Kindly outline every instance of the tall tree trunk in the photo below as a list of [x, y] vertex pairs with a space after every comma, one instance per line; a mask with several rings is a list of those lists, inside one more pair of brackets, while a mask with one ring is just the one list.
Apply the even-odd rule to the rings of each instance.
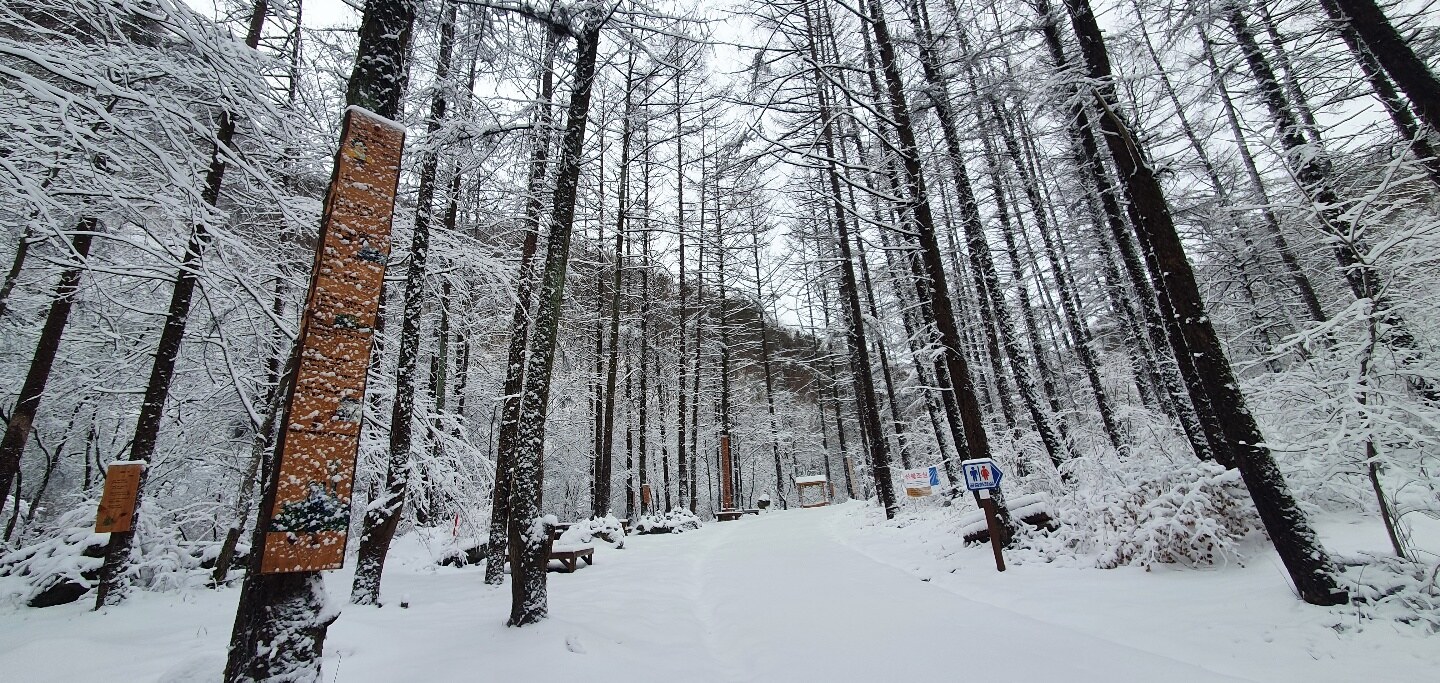
[[[599, 470], [604, 450], [603, 434], [605, 425], [603, 411], [605, 371], [605, 313], [606, 295], [603, 276], [597, 267], [594, 303], [594, 345], [591, 408], [593, 433], [590, 466], [589, 494], [592, 511], [598, 494]], [[597, 214], [595, 222], [596, 233], [594, 245], [605, 244], [605, 154], [600, 154], [597, 160]], [[605, 149], [604, 137], [606, 122], [602, 110], [597, 131], [597, 144], [600, 149]]]
[[[645, 491], [649, 483], [648, 461], [649, 443], [649, 366], [650, 266], [650, 183], [651, 161], [650, 121], [647, 115], [642, 138], [644, 152], [641, 165], [642, 199], [643, 208], [640, 253], [640, 316], [638, 403], [638, 432], [637, 439], [638, 455], [637, 459], [638, 473], [637, 481], [640, 494], [640, 510], [642, 515], [654, 512], [645, 499]], [[648, 102], [650, 92], [648, 80], [645, 84], [644, 101]]]
[[[627, 519], [636, 519], [636, 498], [634, 458], [635, 451], [634, 446], [635, 431], [634, 418], [635, 409], [634, 389], [633, 344], [628, 338], [624, 341], [625, 351], [623, 358], [625, 366], [624, 410], [625, 432], [625, 460], [624, 464], [625, 484], [625, 514]], [[631, 307], [627, 305], [626, 309], [627, 317], [634, 317]]]
[[1321, 4], [1335, 29], [1355, 58], [1372, 89], [1373, 94], [1382, 104], [1404, 140], [1409, 143], [1411, 151], [1424, 167], [1432, 183], [1440, 187], [1440, 159], [1430, 141], [1431, 131], [1418, 123], [1406, 102], [1396, 90], [1380, 62], [1360, 38], [1354, 27], [1333, 0], [1321, 0]]
[[[889, 455], [882, 431], [869, 357], [869, 345], [865, 331], [865, 320], [860, 304], [848, 223], [845, 216], [855, 207], [846, 207], [842, 196], [838, 170], [832, 160], [826, 171], [835, 237], [839, 248], [840, 290], [846, 327], [846, 340], [857, 405], [857, 411], [880, 504], [888, 519], [897, 515], [899, 507], [895, 495]], [[816, 99], [821, 118], [821, 138], [826, 157], [833, 160], [840, 153], [834, 140], [835, 121], [817, 49], [817, 31], [813, 24], [810, 28], [810, 49], [815, 77]], [[849, 492], [855, 491], [853, 482], [847, 482]], [[850, 471], [847, 467], [845, 476], [850, 477]]]
[[685, 183], [684, 156], [683, 106], [680, 95], [681, 79], [678, 73], [675, 80], [676, 96], [676, 230], [678, 241], [678, 271], [677, 286], [679, 299], [677, 311], [676, 336], [677, 344], [676, 361], [678, 380], [676, 384], [676, 418], [677, 500], [679, 507], [693, 506], [690, 490], [691, 477], [690, 460], [686, 447], [686, 422], [687, 400], [686, 387], [688, 367], [686, 323], [688, 314], [687, 299], [689, 291], [686, 279], [686, 240], [684, 187]]
[[[776, 496], [781, 509], [789, 509], [785, 496], [786, 481], [784, 477], [779, 445], [779, 431], [774, 396], [774, 376], [766, 321], [769, 308], [766, 304], [763, 284], [764, 280], [761, 269], [760, 231], [758, 225], [752, 225], [752, 252], [755, 268], [757, 313], [759, 342], [768, 418], [768, 428], [772, 449], [776, 481]], [[681, 380], [683, 386], [683, 374]]]
[[[186, 328], [195, 289], [198, 283], [203, 253], [211, 239], [205, 221], [208, 217], [195, 223], [192, 227], [173, 287], [165, 322], [162, 328], [131, 444], [129, 460], [147, 463], [152, 459], [158, 439], [164, 408]], [[96, 607], [121, 604], [128, 595], [128, 574], [134, 531], [111, 533], [98, 581]], [[226, 159], [236, 131], [233, 113], [222, 111], [201, 198], [212, 210], [217, 204], [226, 168]], [[259, 0], [253, 5], [246, 45], [253, 50], [258, 45], [268, 9], [266, 0]], [[138, 484], [132, 528], [138, 528], [148, 470], [142, 468]]]
[[1440, 81], [1389, 21], [1375, 0], [1331, 0], [1343, 13], [1356, 34], [1400, 89], [1404, 92], [1433, 133], [1440, 133]]
[[1103, 109], [1099, 122], [1135, 217], [1137, 237], [1159, 264], [1158, 274], [1169, 294], [1188, 347], [1220, 421], [1234, 461], [1254, 501], [1261, 518], [1302, 599], [1313, 604], [1330, 605], [1346, 602], [1347, 594], [1336, 586], [1327, 554], [1291, 494], [1244, 399], [1207, 314], [1160, 185], [1139, 144], [1119, 114], [1108, 53], [1088, 0], [1065, 0], [1093, 85], [1096, 104]]
[[663, 419], [658, 419], [661, 466], [663, 507], [659, 510], [665, 514], [673, 510], [671, 492], [672, 482], [670, 464], [670, 458], [667, 440], [666, 421], [663, 417], [666, 409], [667, 385], [661, 381], [657, 386], [657, 410]]
[[76, 259], [73, 265], [64, 270], [57, 285], [25, 379], [7, 423], [3, 439], [0, 443], [0, 498], [9, 492], [20, 472], [21, 457], [30, 439], [35, 418], [48, 382], [81, 278], [87, 267], [86, 263], [98, 222], [94, 216], [83, 216], [77, 224], [71, 242], [72, 256]]
[[717, 327], [719, 331], [720, 361], [718, 377], [720, 388], [718, 423], [720, 448], [727, 452], [729, 469], [724, 476], [729, 476], [730, 499], [722, 502], [722, 507], [739, 507], [736, 496], [740, 488], [739, 470], [732, 437], [731, 354], [729, 320], [729, 308], [726, 277], [727, 251], [725, 240], [725, 226], [722, 202], [723, 198], [721, 185], [725, 168], [723, 159], [718, 162], [714, 185], [715, 228], [714, 259], [716, 266], [716, 287], [718, 310]]
[[697, 503], [696, 497], [699, 473], [697, 467], [699, 460], [699, 410], [703, 346], [702, 341], [703, 331], [702, 318], [706, 313], [705, 298], [704, 269], [705, 187], [704, 141], [702, 136], [701, 167], [701, 178], [699, 194], [697, 236], [697, 260], [696, 269], [694, 337], [694, 369], [691, 388], [689, 457], [691, 478], [690, 483], [690, 509], [692, 513], [696, 511]]
[[[384, 562], [404, 509], [409, 481], [415, 407], [415, 386], [426, 295], [427, 262], [430, 242], [430, 225], [438, 174], [439, 150], [430, 147], [421, 163], [415, 219], [406, 277], [401, 332], [397, 353], [396, 385], [390, 420], [388, 464], [382, 502], [372, 501], [365, 515], [350, 599], [353, 604], [378, 606]], [[440, 25], [439, 53], [436, 68], [436, 80], [439, 85], [433, 98], [427, 126], [427, 136], [431, 145], [438, 144], [437, 134], [447, 114], [448, 104], [446, 96], [453, 53], [457, 4], [448, 1]]]
[[[928, 354], [921, 348], [935, 342], [937, 335], [934, 325], [933, 307], [919, 255], [919, 248], [907, 230], [899, 230], [897, 249], [903, 249], [902, 259], [910, 274], [908, 280], [904, 270], [896, 265], [897, 259], [889, 241], [888, 230], [881, 228], [880, 235], [896, 294], [904, 301], [912, 289], [915, 293], [915, 304], [902, 307], [902, 321], [905, 327], [909, 351], [925, 386], [934, 388], [925, 391], [927, 411], [947, 475], [953, 482], [957, 478], [955, 466], [968, 452], [956, 393], [951, 383], [944, 354]], [[871, 167], [880, 169], [873, 173], [872, 187], [880, 187], [892, 197], [903, 198], [907, 195], [898, 160], [882, 150], [891, 146], [882, 120], [879, 130], [882, 138]], [[879, 82], [877, 59], [869, 32], [861, 30], [869, 94], [876, 102], [889, 98]], [[914, 214], [906, 208], [889, 203], [889, 210], [880, 209], [881, 202], [875, 201], [877, 215], [886, 216], [879, 223], [899, 225]], [[859, 135], [851, 135], [861, 159], [867, 158]], [[952, 266], [957, 266], [953, 241], [954, 230], [950, 230]], [[925, 356], [934, 374], [928, 377], [921, 360]], [[946, 447], [946, 431], [955, 450], [950, 452]], [[939, 414], [943, 410], [946, 430], [940, 428]]]
[[[250, 562], [240, 596], [224, 674], [225, 683], [278, 679], [297, 681], [318, 681], [321, 652], [328, 627], [337, 615], [324, 613], [327, 598], [322, 577], [315, 571], [271, 574], [260, 573], [264, 534], [269, 525], [278, 468], [272, 467], [266, 482], [266, 492], [260, 504]], [[349, 82], [346, 104], [366, 108], [385, 118], [396, 119], [401, 116], [401, 98], [406, 82], [406, 64], [416, 7], [408, 0], [370, 0], [362, 17], [356, 63]], [[298, 368], [298, 346], [291, 356], [287, 374]]]
[[935, 231], [935, 220], [931, 208], [900, 67], [882, 8], [878, 0], [867, 0], [870, 26], [884, 76], [890, 114], [899, 143], [897, 151], [903, 171], [904, 188], [920, 249], [919, 257], [925, 277], [921, 284], [928, 295], [944, 363], [963, 433], [953, 435], [957, 450], [964, 444], [963, 455], [972, 458], [989, 457], [989, 445], [969, 368], [964, 357]]
[[524, 381], [519, 435], [513, 465], [513, 481], [509, 527], [512, 563], [512, 601], [509, 625], [520, 626], [541, 621], [548, 613], [545, 572], [548, 559], [549, 529], [541, 514], [543, 486], [543, 456], [550, 383], [554, 363], [580, 171], [580, 160], [594, 79], [601, 24], [597, 21], [574, 36], [577, 42], [571, 100], [568, 109], [550, 221], [545, 264]]
[[613, 467], [615, 398], [620, 356], [619, 336], [624, 280], [627, 222], [630, 209], [628, 202], [630, 153], [633, 108], [632, 99], [634, 84], [634, 55], [631, 54], [627, 68], [622, 132], [620, 165], [617, 189], [617, 206], [614, 251], [615, 266], [612, 274], [609, 331], [609, 345], [603, 408], [602, 448], [596, 470], [596, 491], [591, 513], [596, 517], [602, 517], [610, 513]]
[[516, 301], [512, 314], [510, 339], [507, 352], [506, 373], [502, 388], [501, 423], [492, 496], [484, 582], [490, 585], [502, 585], [507, 552], [509, 512], [513, 474], [513, 465], [519, 429], [520, 395], [524, 380], [525, 354], [529, 333], [530, 311], [534, 303], [535, 257], [538, 246], [544, 204], [542, 196], [551, 139], [551, 105], [554, 77], [553, 60], [560, 36], [552, 30], [547, 29], [535, 117], [536, 125], [530, 141], [531, 149], [525, 206], [524, 232], [518, 269]]

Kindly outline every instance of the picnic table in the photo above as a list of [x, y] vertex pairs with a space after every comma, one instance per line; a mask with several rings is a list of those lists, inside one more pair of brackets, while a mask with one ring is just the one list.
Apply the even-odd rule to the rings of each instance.
[[575, 523], [571, 522], [563, 522], [555, 524], [550, 527], [550, 539], [552, 543], [558, 541], [563, 533], [573, 527]]

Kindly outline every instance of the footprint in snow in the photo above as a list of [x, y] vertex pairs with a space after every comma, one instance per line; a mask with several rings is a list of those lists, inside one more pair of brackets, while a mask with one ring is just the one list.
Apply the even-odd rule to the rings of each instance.
[[576, 635], [568, 635], [565, 642], [567, 650], [573, 653], [582, 654], [586, 654], [586, 650]]

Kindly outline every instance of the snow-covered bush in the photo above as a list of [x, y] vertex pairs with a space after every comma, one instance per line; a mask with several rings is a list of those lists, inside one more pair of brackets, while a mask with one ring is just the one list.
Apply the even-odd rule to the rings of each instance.
[[1108, 568], [1162, 564], [1209, 566], [1242, 559], [1241, 544], [1261, 526], [1238, 473], [1213, 463], [1199, 462], [1186, 466], [1159, 468], [1135, 468], [1121, 475], [1124, 483], [1090, 493], [1059, 498], [1054, 506], [1061, 527], [1056, 532], [1021, 535], [1018, 542], [1047, 556], [1075, 554], [1093, 558], [1094, 566]]
[[1390, 555], [1362, 555], [1335, 558], [1342, 567], [1338, 577], [1340, 585], [1351, 594], [1351, 607], [1339, 609], [1350, 611], [1362, 619], [1380, 619], [1418, 625], [1426, 628], [1432, 633], [1440, 632], [1440, 561], [1416, 562]]
[[86, 501], [90, 504], [74, 509], [57, 520], [57, 533], [45, 535], [44, 540], [0, 556], [0, 577], [20, 577], [21, 581], [6, 585], [6, 597], [28, 603], [51, 590], [51, 599], [42, 598], [37, 607], [74, 601], [94, 586], [103, 560], [103, 553], [109, 534], [98, 534], [93, 531], [94, 501]]
[[697, 515], [685, 508], [677, 508], [666, 513], [643, 516], [638, 521], [635, 527], [637, 534], [681, 533], [699, 528], [703, 524]]
[[[42, 535], [43, 540], [0, 557], [0, 576], [21, 577], [17, 585], [7, 586], [8, 597], [39, 606], [62, 604], [76, 600], [95, 586], [109, 535], [94, 533], [94, 519], [97, 502], [89, 499], [57, 518], [54, 532]], [[147, 502], [143, 504], [129, 568], [130, 584], [146, 590], [166, 591], [200, 584], [205, 576], [200, 557], [186, 549], [173, 528], [166, 526], [156, 507]]]

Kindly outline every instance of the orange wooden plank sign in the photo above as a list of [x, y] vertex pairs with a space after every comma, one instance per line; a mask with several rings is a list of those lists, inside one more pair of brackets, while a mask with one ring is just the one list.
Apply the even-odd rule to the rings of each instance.
[[132, 529], [136, 501], [141, 477], [145, 464], [138, 462], [111, 463], [107, 468], [106, 480], [98, 510], [95, 529], [96, 533], [126, 532]]
[[347, 110], [332, 181], [326, 199], [306, 306], [299, 336], [299, 367], [286, 406], [270, 523], [265, 533], [261, 572], [274, 573], [335, 569], [343, 566], [350, 516], [352, 484], [358, 445], [371, 343], [390, 247], [390, 230], [404, 140], [403, 129], [364, 110], [353, 107]]

